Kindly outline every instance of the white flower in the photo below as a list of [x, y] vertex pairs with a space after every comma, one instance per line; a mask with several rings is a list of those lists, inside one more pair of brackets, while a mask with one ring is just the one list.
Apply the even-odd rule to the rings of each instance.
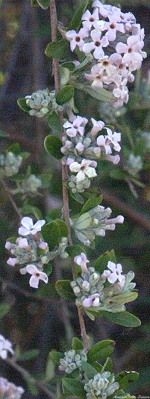
[[28, 217], [23, 217], [21, 221], [21, 225], [22, 225], [18, 230], [18, 232], [21, 236], [34, 235], [38, 232], [41, 231], [41, 227], [45, 224], [45, 220], [38, 220], [34, 225], [32, 218]]
[[82, 181], [87, 177], [90, 179], [96, 177], [97, 175], [96, 170], [95, 172], [96, 165], [97, 167], [97, 163], [98, 162], [94, 161], [83, 159], [81, 163], [81, 164], [77, 162], [72, 162], [69, 167], [71, 172], [76, 173], [77, 173], [76, 178], [77, 182], [81, 182]]
[[63, 125], [63, 126], [66, 130], [66, 132], [67, 136], [72, 137], [70, 138], [76, 137], [77, 133], [78, 134], [81, 136], [85, 135], [84, 134], [84, 129], [88, 121], [87, 119], [78, 115], [79, 116], [75, 117], [73, 121], [66, 121]]
[[122, 273], [122, 268], [121, 264], [116, 264], [113, 262], [109, 261], [107, 266], [109, 270], [104, 270], [103, 274], [101, 275], [107, 279], [109, 283], [113, 284], [117, 282], [119, 282], [120, 287], [122, 288], [124, 286], [125, 282], [125, 277]]
[[24, 393], [24, 389], [22, 387], [18, 386], [18, 387], [14, 384], [10, 382], [6, 379], [2, 377], [0, 377], [0, 398], [3, 399], [21, 399], [22, 394]]
[[70, 47], [73, 52], [77, 46], [78, 48], [79, 46], [80, 51], [81, 49], [81, 52], [84, 44], [84, 39], [88, 36], [88, 32], [87, 29], [83, 28], [81, 28], [77, 33], [75, 30], [71, 30], [66, 32], [66, 37], [70, 42]]
[[140, 39], [139, 35], [133, 35], [127, 38], [127, 44], [121, 42], [117, 43], [116, 48], [117, 53], [121, 54], [125, 54], [123, 56], [123, 62], [128, 66], [131, 71], [133, 71], [140, 68], [142, 63], [143, 58], [145, 58], [145, 52], [143, 52], [141, 51], [144, 45], [144, 41]]
[[104, 128], [105, 124], [104, 122], [100, 120], [98, 121], [97, 121], [93, 118], [91, 118], [91, 121], [93, 126], [90, 133], [91, 133], [92, 136], [94, 136], [100, 131]]
[[87, 258], [85, 253], [81, 252], [81, 254], [74, 257], [74, 261], [77, 265], [81, 266], [82, 272], [86, 272], [87, 270], [87, 263], [89, 263], [89, 260]]
[[1, 334], [0, 336], [0, 356], [2, 359], [6, 359], [8, 355], [8, 353], [9, 353], [13, 354], [14, 352], [12, 348], [12, 344], [9, 340], [5, 339]]
[[10, 258], [12, 257], [8, 258], [7, 263], [8, 265], [14, 267], [17, 263], [17, 261], [18, 263], [17, 258]]
[[82, 17], [83, 25], [86, 29], [90, 30], [94, 25], [95, 21], [99, 21], [99, 16], [98, 9], [95, 9], [92, 14], [89, 10], [86, 10]]
[[23, 274], [29, 273], [31, 276], [29, 282], [30, 287], [34, 288], [38, 288], [40, 280], [47, 284], [48, 282], [48, 278], [47, 274], [38, 269], [34, 264], [29, 264], [24, 268], [20, 269], [20, 273]]
[[102, 33], [96, 29], [95, 29], [91, 31], [91, 37], [92, 41], [84, 44], [83, 47], [83, 52], [87, 53], [87, 54], [92, 52], [93, 50], [93, 55], [95, 59], [99, 60], [100, 59], [105, 56], [103, 49], [103, 47], [107, 47], [109, 43], [107, 37], [105, 36], [102, 37]]

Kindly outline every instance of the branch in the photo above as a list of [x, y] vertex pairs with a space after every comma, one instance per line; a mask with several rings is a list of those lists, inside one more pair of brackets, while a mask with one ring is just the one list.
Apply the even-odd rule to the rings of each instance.
[[37, 381], [34, 377], [31, 376], [29, 372], [28, 372], [21, 366], [16, 363], [15, 360], [7, 358], [6, 360], [5, 358], [5, 362], [14, 369], [18, 372], [20, 373], [24, 380], [28, 383], [30, 381], [41, 391], [45, 393], [49, 399], [55, 399], [55, 395], [51, 392], [49, 390], [41, 381]]
[[[63, 211], [64, 219], [68, 228], [68, 237], [69, 245], [73, 245], [72, 244], [71, 230], [70, 221], [69, 196], [67, 184], [68, 180], [68, 167], [62, 163], [62, 172], [63, 202]], [[55, 0], [51, 0], [50, 5], [50, 14], [51, 32], [51, 36], [52, 42], [56, 41], [57, 39], [57, 28], [58, 24], [57, 15], [56, 4]], [[84, 349], [88, 349], [89, 345], [89, 341], [88, 336], [86, 332], [86, 329], [83, 315], [82, 310], [78, 305], [77, 307], [79, 320], [82, 339], [83, 339]], [[60, 79], [59, 68], [59, 64], [58, 60], [54, 59], [53, 60], [53, 70], [55, 86], [56, 94], [60, 89]], [[62, 122], [63, 122], [63, 115], [64, 114], [60, 113], [60, 117]], [[74, 275], [73, 267], [72, 271]]]
[[108, 191], [102, 190], [102, 194], [105, 201], [109, 204], [110, 204], [116, 208], [118, 208], [128, 217], [135, 223], [139, 225], [146, 230], [150, 231], [150, 220], [149, 220], [143, 215], [137, 211], [135, 210], [123, 201], [117, 197], [113, 194], [109, 193]]

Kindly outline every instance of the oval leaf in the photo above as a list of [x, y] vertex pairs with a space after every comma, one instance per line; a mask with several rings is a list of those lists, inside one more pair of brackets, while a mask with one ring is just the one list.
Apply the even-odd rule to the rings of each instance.
[[105, 359], [109, 356], [110, 356], [113, 351], [114, 351], [114, 347], [115, 343], [113, 340], [107, 339], [108, 340], [103, 340], [97, 343], [89, 350], [88, 355], [88, 361], [91, 362], [100, 361]]
[[45, 53], [47, 57], [50, 57], [58, 59], [65, 59], [63, 58], [67, 55], [69, 48], [69, 44], [66, 40], [62, 39], [55, 42], [50, 42], [47, 46], [45, 50]]
[[61, 159], [63, 155], [62, 155], [61, 151], [62, 143], [60, 139], [59, 138], [59, 137], [51, 135], [50, 135], [46, 136], [46, 137], [44, 141], [44, 145], [45, 149], [49, 154], [53, 156], [57, 159]]
[[23, 111], [28, 113], [30, 111], [30, 107], [26, 104], [26, 102], [25, 98], [19, 98], [17, 101], [17, 103], [21, 110], [23, 110]]
[[74, 95], [74, 87], [70, 85], [67, 85], [63, 87], [58, 93], [56, 97], [56, 102], [60, 105], [62, 105], [68, 102]]
[[79, 6], [75, 12], [71, 21], [69, 25], [69, 29], [78, 29], [80, 27], [81, 23], [81, 19], [83, 14], [87, 8], [89, 4], [89, 0], [82, 0], [81, 4]]
[[48, 124], [50, 128], [54, 130], [56, 132], [57, 132], [61, 133], [62, 129], [59, 116], [58, 113], [57, 114], [54, 110], [53, 112], [49, 113], [47, 117]]
[[62, 382], [64, 393], [71, 393], [73, 395], [77, 396], [81, 398], [85, 398], [85, 394], [84, 390], [83, 385], [79, 380], [71, 378], [64, 378], [63, 377]]
[[121, 311], [123, 312], [114, 313], [108, 312], [103, 312], [102, 314], [105, 318], [114, 323], [117, 324], [127, 327], [131, 328], [140, 326], [141, 324], [141, 322], [139, 318], [138, 318], [134, 315], [129, 312], [125, 311]]

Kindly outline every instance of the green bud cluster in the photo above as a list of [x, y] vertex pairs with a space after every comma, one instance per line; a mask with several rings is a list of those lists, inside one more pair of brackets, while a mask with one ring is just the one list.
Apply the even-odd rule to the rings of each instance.
[[72, 373], [73, 371], [77, 369], [81, 369], [83, 360], [85, 363], [87, 360], [87, 356], [84, 350], [78, 351], [76, 351], [72, 349], [73, 350], [68, 351], [64, 353], [64, 358], [60, 359], [60, 363], [59, 368], [60, 370], [65, 372], [68, 374]]
[[11, 151], [4, 154], [0, 154], [0, 176], [1, 178], [6, 177], [10, 177], [18, 173], [20, 167], [22, 163], [23, 157], [22, 159], [21, 155], [16, 155], [12, 152]]
[[107, 371], [106, 372], [98, 373], [94, 376], [94, 378], [89, 380], [84, 386], [84, 390], [88, 393], [86, 393], [86, 398], [89, 399], [106, 399], [119, 389], [119, 385], [118, 382], [115, 382], [115, 378], [113, 374], [111, 372]]
[[30, 108], [29, 113], [29, 115], [34, 116], [36, 116], [40, 118], [44, 117], [50, 111], [56, 111], [56, 112], [61, 109], [62, 111], [62, 107], [61, 107], [57, 104], [55, 95], [55, 91], [51, 91], [51, 92], [47, 89], [43, 89], [45, 90], [39, 90], [35, 92], [30, 95], [27, 95], [25, 98], [27, 106]]

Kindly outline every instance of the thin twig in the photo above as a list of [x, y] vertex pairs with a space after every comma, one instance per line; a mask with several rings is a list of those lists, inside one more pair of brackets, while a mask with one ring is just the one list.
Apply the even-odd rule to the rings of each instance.
[[125, 215], [130, 218], [133, 222], [139, 225], [146, 230], [150, 231], [150, 220], [149, 220], [143, 215], [137, 211], [120, 199], [113, 194], [108, 192], [109, 191], [102, 190], [102, 194], [105, 201], [109, 204], [110, 204], [116, 208], [120, 209], [123, 213]]
[[14, 200], [9, 190], [9, 189], [4, 181], [5, 180], [1, 180], [1, 184], [3, 187], [3, 188], [5, 191], [10, 201], [10, 202], [12, 205], [15, 211], [19, 217], [20, 220], [22, 217], [21, 213]]
[[15, 360], [8, 358], [4, 360], [6, 361], [5, 362], [14, 369], [21, 374], [21, 375], [26, 382], [31, 381], [38, 389], [46, 394], [49, 399], [55, 399], [55, 395], [51, 392], [49, 390], [42, 381], [37, 381], [33, 376], [32, 377], [28, 371], [27, 371], [21, 366], [15, 362]]
[[[63, 211], [64, 219], [68, 228], [68, 237], [69, 245], [73, 245], [72, 244], [71, 230], [70, 221], [69, 197], [67, 184], [68, 180], [68, 167], [62, 163], [62, 182], [63, 190], [62, 188], [63, 194]], [[57, 39], [57, 28], [58, 24], [57, 15], [56, 4], [55, 0], [51, 0], [50, 5], [50, 12], [51, 32], [51, 36], [52, 42], [56, 41]], [[82, 310], [79, 306], [77, 308], [82, 339], [83, 339], [84, 348], [88, 350], [89, 344], [89, 340], [87, 334]], [[59, 65], [58, 60], [54, 59], [53, 62], [53, 70], [55, 86], [56, 94], [60, 89], [60, 82]], [[63, 115], [61, 112], [60, 115], [61, 121], [63, 121]]]

